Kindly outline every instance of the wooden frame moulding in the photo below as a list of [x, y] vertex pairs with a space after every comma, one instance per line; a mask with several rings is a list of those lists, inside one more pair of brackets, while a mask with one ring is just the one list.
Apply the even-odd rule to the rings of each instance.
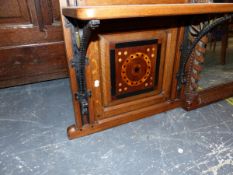
[[63, 15], [74, 18], [82, 20], [86, 20], [99, 19], [101, 20], [106, 19], [120, 19], [124, 18], [147, 17], [169, 16], [186, 15], [190, 15], [222, 13], [227, 13], [233, 11], [233, 3], [183, 3], [181, 4], [159, 4], [129, 5], [112, 5], [84, 6], [80, 6], [63, 8], [62, 11]]
[[101, 4], [102, 5], [121, 5], [138, 4], [170, 4], [185, 3], [189, 1], [187, 0], [156, 0], [130, 0], [124, 1], [126, 0], [78, 0], [78, 4], [81, 6], [97, 6]]

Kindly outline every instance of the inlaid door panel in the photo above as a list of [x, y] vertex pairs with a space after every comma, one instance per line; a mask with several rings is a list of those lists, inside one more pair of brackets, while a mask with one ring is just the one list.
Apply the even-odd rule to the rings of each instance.
[[[93, 77], [94, 79], [93, 96], [98, 96], [98, 100], [94, 101], [96, 117], [106, 118], [126, 112], [153, 105], [165, 102], [170, 98], [171, 88], [172, 74], [174, 59], [175, 59], [174, 54], [176, 44], [177, 30], [171, 29], [153, 29], [155, 30], [133, 31], [127, 32], [105, 33], [99, 35], [99, 48], [100, 54], [99, 61], [95, 52], [89, 55], [90, 61], [94, 65], [92, 69]], [[90, 50], [94, 50], [93, 48], [97, 49], [95, 45], [91, 45]], [[101, 81], [97, 87], [95, 82], [97, 82]], [[97, 63], [98, 61], [99, 68], [97, 68]], [[103, 94], [99, 97], [97, 94]], [[99, 73], [100, 77], [97, 76]]]

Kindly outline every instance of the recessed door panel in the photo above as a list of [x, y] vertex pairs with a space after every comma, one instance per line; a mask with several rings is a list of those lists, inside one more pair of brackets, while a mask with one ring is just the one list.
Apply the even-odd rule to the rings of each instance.
[[29, 24], [30, 22], [29, 8], [26, 0], [0, 0], [0, 24], [9, 23], [20, 23]]
[[[100, 54], [99, 60], [96, 60], [96, 55], [94, 51], [90, 56], [90, 62], [95, 65], [92, 70], [94, 79], [99, 79], [100, 83], [99, 85], [94, 87], [93, 91], [94, 96], [98, 96], [98, 100], [94, 102], [97, 117], [104, 118], [110, 117], [114, 115], [118, 115], [122, 113], [131, 111], [167, 101], [170, 98], [173, 65], [175, 57], [174, 54], [176, 47], [175, 41], [177, 36], [177, 30], [171, 29], [166, 29], [162, 30], [153, 30], [135, 31], [115, 33], [106, 33], [98, 35], [100, 39], [98, 43]], [[95, 43], [89, 50], [96, 48], [96, 44]], [[100, 67], [97, 70], [97, 61]], [[102, 93], [101, 97], [97, 95]], [[97, 73], [101, 76], [98, 78]], [[96, 80], [92, 83], [95, 85]]]

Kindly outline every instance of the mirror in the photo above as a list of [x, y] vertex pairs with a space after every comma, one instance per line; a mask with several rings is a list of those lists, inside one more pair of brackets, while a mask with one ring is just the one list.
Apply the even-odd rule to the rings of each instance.
[[200, 80], [198, 84], [198, 91], [222, 84], [227, 84], [225, 83], [233, 82], [233, 23], [228, 22], [216, 28], [210, 33], [208, 37], [209, 39], [206, 49], [205, 59], [203, 65], [202, 63], [203, 69], [200, 74]]

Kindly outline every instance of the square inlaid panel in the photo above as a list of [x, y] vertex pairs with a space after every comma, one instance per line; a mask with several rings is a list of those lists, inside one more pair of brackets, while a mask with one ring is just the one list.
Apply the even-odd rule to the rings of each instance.
[[94, 105], [98, 107], [95, 111], [97, 118], [106, 118], [131, 111], [140, 109], [165, 102], [169, 98], [170, 94], [174, 58], [175, 58], [174, 54], [176, 46], [176, 38], [177, 34], [175, 29], [155, 29], [153, 30], [130, 31], [113, 33], [102, 33], [98, 36], [100, 41], [93, 44], [92, 51], [96, 48], [99, 49], [88, 56], [91, 58], [93, 80], [99, 80], [100, 82], [98, 87], [94, 86], [93, 90], [93, 94], [96, 98]]
[[136, 95], [154, 90], [158, 82], [160, 60], [161, 44], [158, 39], [150, 39], [152, 40], [130, 41], [132, 42], [116, 43], [111, 46], [110, 50], [111, 78], [111, 89], [112, 99], [116, 99], [123, 98], [131, 96]]

